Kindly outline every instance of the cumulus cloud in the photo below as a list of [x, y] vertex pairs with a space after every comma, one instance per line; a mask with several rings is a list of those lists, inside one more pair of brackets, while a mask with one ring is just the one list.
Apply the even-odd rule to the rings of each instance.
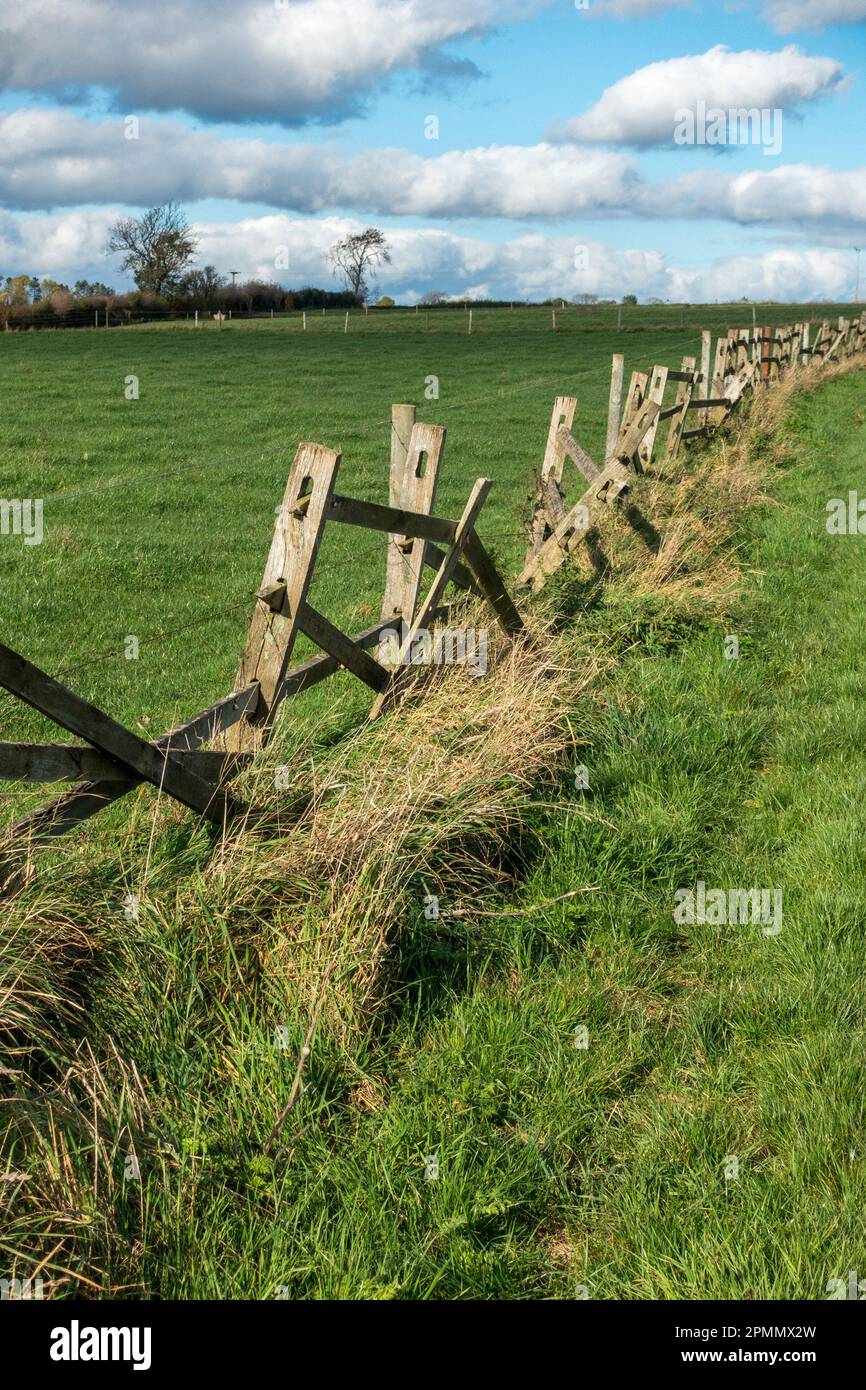
[[[443, 73], [451, 62], [443, 45], [531, 11], [542, 0], [511, 0], [504, 6], [491, 0], [385, 0], [337, 0], [147, 0], [146, 4], [120, 0], [30, 0], [4, 6], [0, 68], [0, 87], [72, 97], [91, 87], [105, 87], [122, 110], [186, 110], [207, 119], [270, 120], [293, 125], [312, 120], [330, 124], [347, 117], [373, 86], [402, 68]], [[464, 74], [473, 67], [464, 61], [454, 66]]]
[[775, 249], [758, 256], [746, 255], [727, 257], [710, 266], [697, 269], [670, 269], [668, 274], [669, 296], [673, 302], [697, 302], [728, 301], [745, 297], [760, 301], [769, 299], [792, 302], [843, 300], [852, 294], [853, 262], [850, 252], [825, 248]]
[[783, 33], [821, 29], [829, 25], [857, 23], [866, 20], [866, 0], [768, 0], [763, 9], [763, 16], [778, 32]]
[[282, 211], [316, 214], [347, 208], [373, 216], [463, 217], [555, 220], [621, 215], [657, 218], [711, 218], [746, 224], [786, 224], [824, 230], [866, 223], [866, 168], [843, 170], [800, 164], [737, 173], [702, 170], [650, 183], [639, 175], [632, 158], [621, 153], [569, 145], [489, 146], [424, 157], [402, 150], [372, 150], [351, 154], [334, 144], [277, 144], [259, 140], [226, 138], [155, 119], [142, 121], [138, 140], [125, 140], [121, 121], [89, 122], [67, 112], [32, 110], [0, 115], [0, 185], [6, 207], [27, 210], [104, 203], [144, 206], [172, 199], [188, 203], [209, 198], [261, 203]]
[[640, 148], [672, 145], [678, 109], [696, 110], [700, 101], [708, 108], [733, 109], [780, 109], [787, 114], [798, 112], [803, 105], [837, 88], [842, 80], [842, 66], [836, 59], [806, 55], [793, 44], [773, 53], [757, 50], [732, 51], [720, 44], [703, 53], [651, 63], [613, 84], [590, 109], [549, 132], [552, 139], [627, 145]]
[[0, 184], [7, 207], [40, 208], [106, 201], [143, 205], [174, 199], [226, 198], [259, 202], [294, 211], [315, 212], [350, 206], [379, 215], [557, 217], [623, 206], [635, 177], [631, 161], [622, 154], [547, 145], [479, 147], [425, 158], [403, 150], [371, 150], [349, 155], [336, 144], [279, 144], [257, 139], [229, 139], [153, 118], [142, 118], [136, 139], [126, 139], [123, 121], [90, 122], [66, 111], [24, 110], [0, 117]]
[[669, 217], [674, 206], [679, 217], [726, 219], [743, 225], [784, 223], [794, 226], [822, 227], [866, 225], [866, 168], [841, 171], [819, 166], [799, 164], [758, 171], [746, 171], [721, 177], [711, 171], [689, 173], [642, 192], [641, 208], [647, 214]]
[[[570, 299], [584, 293], [620, 299], [623, 294], [696, 302], [753, 297], [799, 300], [843, 298], [852, 292], [853, 262], [850, 251], [832, 248], [783, 249], [719, 259], [704, 267], [677, 267], [662, 250], [620, 249], [586, 237], [531, 234], [505, 241], [462, 236], [442, 229], [385, 228], [394, 253], [392, 264], [380, 270], [381, 289], [409, 303], [431, 288], [455, 296], [470, 294], [501, 298], [540, 299], [560, 295]], [[202, 221], [194, 228], [200, 239], [199, 262], [239, 268], [243, 274], [293, 285], [332, 283], [326, 255], [331, 243], [362, 225], [351, 218], [293, 219], [283, 213], [228, 223]], [[0, 212], [0, 262], [10, 273], [25, 272], [70, 282], [82, 275], [119, 282], [116, 275], [108, 274], [101, 250], [115, 210], [19, 216]]]

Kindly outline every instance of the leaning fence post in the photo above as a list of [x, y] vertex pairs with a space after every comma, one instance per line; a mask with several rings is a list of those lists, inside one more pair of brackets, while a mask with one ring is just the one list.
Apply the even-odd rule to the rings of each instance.
[[[653, 369], [647, 400], [655, 402], [661, 411], [668, 378], [668, 370], [666, 366], [656, 365]], [[642, 467], [647, 467], [651, 464], [659, 420], [656, 416], [639, 446], [637, 456]]]
[[[416, 408], [414, 404], [400, 403], [391, 405], [391, 432], [389, 490], [389, 506], [400, 507], [403, 492], [406, 463], [411, 435], [416, 419]], [[389, 619], [396, 614], [402, 590], [403, 557], [399, 546], [406, 538], [392, 533], [388, 538], [386, 584], [381, 616]]]
[[225, 745], [233, 751], [256, 751], [267, 742], [281, 697], [280, 688], [299, 629], [300, 618], [330, 504], [341, 455], [316, 443], [299, 444], [274, 529], [270, 550], [234, 688], [242, 690], [253, 682], [258, 685], [258, 702], [228, 733]]

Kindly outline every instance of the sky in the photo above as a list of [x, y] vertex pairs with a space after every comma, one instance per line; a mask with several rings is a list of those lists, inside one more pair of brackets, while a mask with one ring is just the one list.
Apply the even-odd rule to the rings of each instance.
[[[153, 0], [0, 0], [0, 274], [99, 280], [124, 290], [131, 286], [104, 248], [113, 221], [171, 199], [181, 203], [199, 239], [197, 262], [292, 286], [335, 286], [326, 253], [335, 239], [372, 224], [386, 231], [392, 262], [377, 271], [375, 290], [409, 304], [433, 290], [447, 295], [537, 300], [562, 295], [700, 302], [735, 299], [850, 300], [858, 293], [855, 246], [866, 245], [866, 94], [861, 70], [866, 49], [866, 0], [582, 0]], [[739, 128], [728, 112], [754, 112]]]

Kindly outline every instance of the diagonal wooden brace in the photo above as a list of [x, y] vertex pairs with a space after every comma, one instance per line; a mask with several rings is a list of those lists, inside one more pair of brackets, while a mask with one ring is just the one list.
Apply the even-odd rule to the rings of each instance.
[[[128, 783], [131, 774], [128, 767], [89, 746], [70, 744], [36, 744], [0, 742], [0, 780], [45, 783], [100, 779], [114, 783]], [[172, 759], [207, 782], [217, 786], [249, 762], [250, 755], [227, 755], [219, 751], [172, 749]]]
[[225, 795], [184, 766], [170, 754], [141, 739], [102, 711], [53, 679], [8, 647], [0, 644], [0, 684], [66, 730], [80, 737], [145, 780], [164, 790], [182, 803], [215, 821], [222, 821], [230, 808]]

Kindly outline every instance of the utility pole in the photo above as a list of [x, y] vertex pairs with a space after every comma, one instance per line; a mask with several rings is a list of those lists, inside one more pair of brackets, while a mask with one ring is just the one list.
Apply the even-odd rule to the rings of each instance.
[[229, 273], [232, 278], [232, 289], [235, 286], [236, 278], [241, 272], [238, 270], [230, 270]]

